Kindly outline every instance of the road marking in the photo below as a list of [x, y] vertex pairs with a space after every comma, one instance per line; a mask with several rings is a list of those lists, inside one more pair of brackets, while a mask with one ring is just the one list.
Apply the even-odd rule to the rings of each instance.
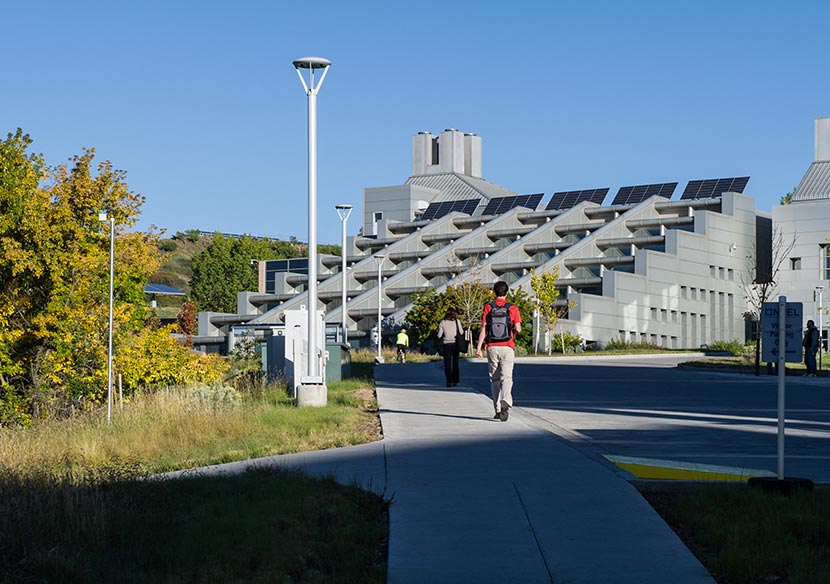
[[752, 477], [775, 477], [775, 473], [766, 470], [748, 469], [737, 467], [701, 464], [667, 460], [611, 455], [602, 455], [609, 461], [638, 478], [647, 479], [680, 480], [713, 481], [745, 481]]

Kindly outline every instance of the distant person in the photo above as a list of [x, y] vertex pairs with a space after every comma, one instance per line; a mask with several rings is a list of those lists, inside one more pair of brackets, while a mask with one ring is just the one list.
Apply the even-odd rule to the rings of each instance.
[[804, 361], [806, 369], [805, 376], [811, 377], [815, 377], [817, 372], [816, 361], [816, 356], [819, 346], [819, 332], [813, 320], [807, 320], [807, 326], [802, 344], [804, 348]]
[[459, 361], [460, 350], [455, 338], [464, 334], [464, 329], [457, 320], [457, 316], [454, 310], [450, 309], [445, 314], [444, 319], [440, 322], [438, 332], [438, 337], [443, 357], [445, 377], [447, 387], [455, 386], [460, 382]]
[[496, 298], [494, 302], [487, 303], [484, 307], [481, 321], [482, 325], [477, 344], [477, 357], [482, 358], [482, 347], [486, 339], [488, 368], [495, 414], [494, 419], [499, 419], [503, 422], [507, 421], [512, 403], [512, 392], [515, 349], [514, 334], [521, 332], [521, 318], [518, 308], [505, 300], [510, 286], [505, 281], [497, 281], [493, 287]]
[[406, 359], [406, 353], [409, 346], [409, 338], [407, 334], [407, 331], [404, 327], [398, 334], [396, 338], [397, 356], [398, 361], [403, 363]]

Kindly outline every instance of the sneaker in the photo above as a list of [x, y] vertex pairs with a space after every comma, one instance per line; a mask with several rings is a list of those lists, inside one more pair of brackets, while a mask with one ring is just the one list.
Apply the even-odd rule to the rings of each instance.
[[500, 412], [496, 412], [493, 418], [494, 419], [500, 420], [501, 419], [501, 415]]
[[508, 409], [503, 409], [499, 414], [499, 418], [502, 422], [506, 422], [507, 421], [509, 416], [509, 412]]

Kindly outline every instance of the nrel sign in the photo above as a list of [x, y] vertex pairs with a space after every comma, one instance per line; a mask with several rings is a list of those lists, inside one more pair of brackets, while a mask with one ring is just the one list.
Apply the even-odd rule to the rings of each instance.
[[779, 302], [764, 302], [762, 306], [761, 331], [762, 351], [762, 360], [769, 362], [778, 362], [780, 351], [785, 350], [785, 362], [800, 362], [802, 358], [801, 334], [803, 319], [803, 310], [802, 303], [794, 302], [786, 302], [784, 310], [785, 319], [783, 337], [779, 339]]

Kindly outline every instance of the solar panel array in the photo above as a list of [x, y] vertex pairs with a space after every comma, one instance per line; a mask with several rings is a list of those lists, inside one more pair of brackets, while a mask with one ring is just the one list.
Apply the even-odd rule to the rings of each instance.
[[430, 203], [419, 219], [438, 219], [452, 212], [458, 211], [469, 215], [473, 213], [481, 200], [477, 197], [476, 199], [456, 200]]
[[670, 199], [677, 186], [677, 182], [671, 183], [664, 183], [621, 187], [618, 191], [613, 201], [612, 205], [625, 204], [634, 204], [639, 203], [652, 196], [658, 195]]
[[600, 204], [602, 204], [610, 188], [601, 188], [599, 189], [593, 189], [559, 192], [555, 192], [546, 207], [546, 210], [559, 210], [571, 208], [584, 201], [588, 201]]
[[516, 207], [526, 207], [534, 211], [541, 201], [543, 193], [538, 194], [491, 198], [488, 203], [482, 215], [496, 215], [504, 213]]
[[682, 200], [718, 197], [725, 192], [733, 192], [742, 193], [748, 182], [750, 177], [736, 177], [734, 178], [708, 179], [706, 180], [693, 180], [689, 182], [680, 198]]

